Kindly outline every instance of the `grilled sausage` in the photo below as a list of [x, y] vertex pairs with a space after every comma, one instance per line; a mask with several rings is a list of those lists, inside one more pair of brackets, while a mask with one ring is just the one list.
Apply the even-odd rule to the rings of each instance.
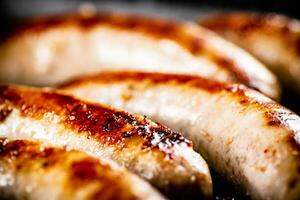
[[240, 82], [261, 91], [275, 99], [279, 97], [279, 90], [276, 78], [259, 62], [242, 50], [232, 44], [225, 41], [213, 33], [194, 24], [155, 19], [131, 15], [103, 13], [92, 15], [74, 15], [42, 17], [19, 26], [18, 30], [14, 30], [10, 36], [6, 38], [0, 46], [0, 81], [36, 85], [52, 85], [81, 74], [91, 74], [107, 70], [133, 70], [191, 74], [200, 75], [225, 82]]
[[299, 46], [300, 42], [300, 24], [298, 20], [293, 19], [277, 14], [271, 14], [247, 13], [235, 12], [231, 13], [219, 14], [205, 18], [200, 21], [200, 24], [214, 31], [247, 50], [264, 63], [265, 63], [267, 67], [277, 75], [279, 79], [286, 87], [286, 88], [293, 89], [300, 95], [300, 50]]
[[210, 197], [212, 192], [211, 178], [207, 165], [200, 155], [193, 150], [191, 142], [183, 137], [180, 133], [174, 132], [162, 125], [151, 121], [145, 117], [134, 115], [99, 104], [91, 104], [80, 101], [68, 96], [62, 95], [55, 92], [50, 89], [37, 89], [18, 86], [2, 86], [0, 89], [0, 136], [9, 137], [18, 139], [27, 138], [42, 140], [51, 144], [62, 146], [66, 146], [73, 149], [82, 150], [97, 157], [111, 159], [147, 180], [170, 196], [187, 198], [203, 196], [204, 197]]
[[300, 120], [298, 116], [259, 93], [238, 84], [227, 84], [214, 81], [203, 78], [184, 75], [174, 75], [151, 73], [120, 72], [118, 73], [105, 73], [72, 81], [61, 87], [66, 93], [75, 95], [86, 100], [105, 103], [137, 113], [146, 115], [167, 125], [175, 130], [182, 132], [184, 136], [192, 140], [196, 150], [200, 152], [214, 170], [224, 176], [232, 183], [255, 199], [289, 200], [298, 199], [300, 195], [300, 148], [299, 144], [300, 136]]
[[164, 198], [147, 183], [131, 173], [112, 164], [108, 161], [98, 160], [82, 152], [73, 150], [69, 151], [65, 149], [56, 147], [51, 147], [40, 142], [28, 140], [9, 140], [4, 138], [0, 138], [0, 198], [10, 199], [47, 200], [70, 200], [77, 200], [99, 199], [103, 200], [116, 199], [124, 199], [128, 200], [139, 199], [151, 199], [155, 200]]

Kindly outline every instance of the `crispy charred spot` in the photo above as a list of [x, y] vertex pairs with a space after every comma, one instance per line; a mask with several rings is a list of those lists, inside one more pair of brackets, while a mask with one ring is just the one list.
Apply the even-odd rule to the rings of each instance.
[[[267, 126], [273, 126], [281, 128], [286, 128], [290, 131], [288, 133], [282, 141], [283, 142], [287, 143], [290, 147], [291, 155], [295, 156], [300, 163], [300, 146], [299, 137], [300, 131], [299, 127], [292, 127], [295, 122], [298, 124], [300, 123], [299, 117], [295, 114], [289, 110], [280, 108], [277, 104], [270, 104], [268, 109], [273, 111], [266, 111], [265, 115], [268, 121], [267, 122]], [[266, 149], [263, 153], [269, 153], [270, 149]]]
[[278, 105], [274, 103], [270, 102], [271, 103], [265, 104], [265, 106], [267, 109], [265, 113], [265, 115], [268, 120], [267, 125], [269, 126], [286, 127], [289, 122], [293, 121], [297, 121], [299, 120], [297, 115], [290, 111], [286, 109], [283, 109]]
[[179, 144], [186, 143], [189, 147], [190, 141], [186, 140], [181, 134], [174, 132], [161, 125], [157, 127], [152, 127], [146, 119], [142, 120], [138, 120], [130, 114], [123, 112], [114, 111], [107, 108], [91, 105], [85, 104], [81, 104], [76, 106], [70, 110], [69, 119], [67, 123], [72, 124], [72, 126], [77, 126], [80, 131], [88, 132], [91, 137], [95, 137], [109, 145], [112, 144], [118, 144], [123, 147], [125, 144], [125, 139], [134, 136], [138, 136], [144, 140], [144, 148], [150, 147], [154, 148], [158, 147], [161, 151], [162, 150], [166, 153], [171, 155], [171, 152], [169, 152], [175, 144]]
[[[3, 157], [7, 156], [16, 157], [20, 156], [21, 154], [26, 152], [26, 153], [30, 151], [30, 149], [28, 149], [26, 145], [28, 143], [21, 140], [20, 141], [18, 140], [11, 142], [10, 142], [6, 139], [5, 138], [1, 138], [0, 145], [0, 156]], [[31, 152], [35, 154], [34, 150], [33, 152], [32, 150]], [[30, 152], [29, 157], [31, 154]], [[33, 147], [32, 149], [34, 149]]]
[[[0, 86], [0, 101], [1, 105], [3, 103], [7, 103], [5, 102], [7, 97], [8, 100], [11, 101], [19, 101], [20, 99], [20, 95], [19, 95], [15, 93], [9, 92], [8, 88], [10, 87], [6, 86], [2, 86], [4, 85]], [[5, 98], [2, 97], [6, 96], [6, 98]]]
[[9, 106], [5, 104], [1, 105], [0, 106], [0, 122], [6, 121], [5, 120], [9, 115], [12, 111], [12, 108]]
[[154, 148], [156, 147], [165, 152], [171, 159], [174, 154], [174, 149], [170, 147], [172, 147], [177, 144], [184, 145], [191, 147], [192, 147], [192, 143], [181, 135], [181, 134], [172, 131], [166, 127], [164, 127], [161, 125], [157, 127], [151, 127], [145, 126], [141, 124], [137, 124], [138, 128], [133, 131], [133, 135], [137, 135], [141, 136], [145, 139], [144, 143], [144, 147], [149, 147]]
[[59, 94], [51, 91], [43, 92], [39, 90], [29, 89], [19, 89], [16, 87], [2, 87], [0, 90], [0, 98], [5, 101], [7, 101], [18, 108], [24, 116], [36, 118], [41, 118], [45, 116], [45, 114], [55, 114], [60, 116], [60, 124], [76, 130], [80, 134], [84, 133], [86, 137], [93, 138], [105, 145], [114, 145], [119, 148], [123, 148], [130, 141], [129, 138], [133, 136], [141, 141], [144, 148], [155, 148], [159, 149], [167, 155], [171, 156], [172, 147], [177, 144], [182, 145], [191, 146], [191, 142], [187, 140], [180, 134], [171, 130], [160, 124], [152, 125], [149, 120], [145, 118], [141, 119], [128, 113], [122, 111], [114, 110], [108, 107], [98, 104], [86, 103], [68, 96]]
[[116, 144], [123, 145], [124, 139], [121, 134], [123, 129], [124, 129], [130, 119], [129, 115], [125, 117], [120, 116], [116, 113], [106, 108], [99, 108], [95, 106], [89, 106], [85, 104], [78, 104], [73, 107], [67, 114], [69, 116], [65, 122], [72, 127], [77, 127], [79, 132], [87, 132], [89, 137], [95, 137], [102, 141], [105, 141], [105, 144]]
[[280, 125], [280, 121], [278, 120], [269, 120], [267, 123], [268, 126], [276, 126]]
[[2, 154], [5, 150], [8, 140], [5, 138], [0, 138], [0, 154]]

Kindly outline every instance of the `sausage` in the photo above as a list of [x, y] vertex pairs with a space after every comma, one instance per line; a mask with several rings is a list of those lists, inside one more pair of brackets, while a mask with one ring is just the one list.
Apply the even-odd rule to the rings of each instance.
[[195, 150], [201, 153], [212, 169], [217, 172], [242, 191], [248, 194], [254, 199], [291, 200], [300, 198], [300, 145], [300, 120], [297, 115], [261, 94], [240, 84], [228, 84], [194, 76], [151, 73], [129, 72], [108, 72], [92, 76], [79, 78], [64, 84], [59, 88], [67, 93], [89, 101], [105, 103], [133, 112], [149, 116], [151, 119], [159, 121], [175, 130], [182, 132], [184, 136], [193, 141]]
[[281, 94], [276, 78], [259, 62], [247, 53], [213, 33], [192, 23], [179, 22], [132, 15], [109, 13], [102, 13], [86, 15], [80, 14], [61, 15], [40, 17], [19, 25], [15, 25], [16, 30], [11, 30], [9, 35], [4, 38], [0, 46], [0, 80], [3, 82], [50, 86], [82, 74], [90, 74], [110, 70], [137, 70], [141, 71], [179, 73], [199, 75], [225, 82], [240, 82], [258, 90], [277, 100]]
[[276, 75], [286, 88], [294, 90], [299, 96], [300, 92], [300, 44], [300, 24], [298, 20], [289, 18], [285, 16], [273, 13], [267, 13], [263, 14], [261, 13], [234, 12], [230, 13], [223, 13], [210, 16], [200, 20], [201, 25], [214, 31], [248, 51], [265, 64], [270, 70], [276, 74]]
[[0, 188], [0, 198], [10, 199], [47, 200], [55, 200], [64, 199], [69, 200], [82, 199], [86, 200], [99, 199], [103, 200], [116, 199], [125, 199], [129, 200], [136, 199], [165, 199], [161, 195], [146, 182], [126, 170], [116, 166], [109, 161], [101, 160], [96, 159], [82, 152], [46, 145], [41, 142], [29, 140], [10, 140], [6, 138], [0, 138], [0, 177], [1, 181]]
[[21, 139], [27, 138], [44, 141], [53, 145], [64, 146], [70, 148], [84, 151], [96, 157], [110, 159], [125, 167], [148, 181], [169, 196], [188, 198], [197, 197], [209, 198], [212, 194], [212, 186], [210, 173], [206, 163], [200, 155], [193, 150], [191, 142], [183, 137], [180, 133], [175, 132], [164, 126], [149, 120], [145, 117], [132, 114], [100, 104], [90, 104], [62, 94], [49, 88], [41, 89], [11, 85], [11, 86], [0, 86], [0, 136]]

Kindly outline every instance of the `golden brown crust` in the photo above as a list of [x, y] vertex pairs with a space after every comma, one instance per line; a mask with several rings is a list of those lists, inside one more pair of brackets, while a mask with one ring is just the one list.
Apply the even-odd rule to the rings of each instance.
[[[215, 170], [225, 176], [240, 189], [249, 192], [253, 198], [297, 199], [300, 183], [299, 171], [300, 151], [300, 117], [266, 97], [242, 85], [222, 83], [198, 77], [166, 74], [130, 72], [107, 72], [100, 74], [75, 80], [62, 87], [67, 93], [77, 95], [82, 98], [97, 102], [103, 102], [124, 108], [133, 112], [146, 114], [169, 125], [170, 127], [181, 130], [198, 145], [196, 149], [202, 154]], [[148, 108], [152, 103], [154, 108]], [[111, 91], [116, 93], [110, 95]], [[128, 96], [123, 98], [123, 94]], [[113, 103], [118, 101], [118, 105]], [[176, 116], [171, 114], [176, 112]], [[169, 109], [173, 112], [168, 113]]]
[[124, 72], [111, 72], [101, 73], [96, 75], [83, 77], [72, 80], [58, 87], [62, 89], [75, 88], [80, 85], [91, 82], [93, 83], [97, 82], [102, 83], [117, 83], [132, 81], [133, 86], [140, 84], [150, 85], [152, 84], [157, 85], [161, 84], [166, 85], [180, 86], [199, 89], [211, 93], [217, 93], [226, 92], [227, 95], [231, 95], [238, 98], [239, 103], [246, 107], [249, 106], [255, 106], [258, 110], [262, 110], [265, 114], [267, 122], [266, 126], [274, 126], [287, 128], [291, 132], [290, 137], [286, 139], [289, 142], [300, 151], [299, 146], [300, 145], [296, 138], [300, 132], [295, 125], [295, 127], [290, 127], [289, 121], [300, 121], [298, 116], [291, 111], [283, 107], [277, 103], [242, 85], [223, 83], [205, 78], [186, 75], [167, 74], [155, 73], [131, 72], [122, 71]]
[[[41, 165], [39, 167], [40, 170], [45, 170], [45, 171], [63, 163], [68, 159], [70, 152], [74, 153], [75, 151], [67, 151], [61, 148], [45, 147], [37, 142], [22, 140], [9, 141], [9, 143], [6, 139], [0, 138], [0, 156], [2, 161], [7, 162], [13, 158], [14, 164], [19, 171], [26, 171], [27, 168], [32, 168], [34, 164], [38, 161]], [[106, 189], [112, 188], [106, 195], [110, 194], [113, 197], [123, 197], [118, 195], [120, 191], [119, 184], [117, 184], [117, 180], [113, 181], [112, 179], [102, 175], [97, 171], [100, 165], [102, 170], [107, 170], [107, 172], [112, 169], [108, 165], [104, 164], [94, 158], [90, 157], [83, 158], [71, 163], [67, 170], [69, 177], [65, 180], [69, 180], [65, 183], [69, 191], [70, 189], [75, 191], [86, 184], [94, 181], [99, 182], [107, 187]], [[113, 192], [114, 189], [119, 192]]]
[[20, 109], [22, 115], [37, 118], [41, 118], [48, 113], [53, 113], [62, 117], [60, 123], [68, 126], [72, 129], [77, 131], [79, 134], [88, 133], [88, 137], [93, 138], [105, 145], [115, 145], [120, 149], [126, 145], [128, 140], [138, 139], [143, 141], [144, 148], [148, 148], [159, 149], [171, 158], [173, 153], [172, 148], [174, 144], [177, 144], [187, 146], [191, 146], [192, 144], [189, 140], [185, 139], [180, 133], [174, 132], [162, 125], [158, 124], [154, 126], [145, 118], [141, 119], [126, 112], [117, 110], [98, 104], [87, 103], [75, 99], [69, 96], [59, 94], [52, 91], [44, 92], [32, 89], [23, 89], [12, 86], [0, 86], [0, 102], [15, 106]]
[[105, 72], [95, 75], [80, 77], [73, 79], [57, 87], [60, 88], [67, 88], [76, 87], [76, 86], [84, 83], [93, 82], [93, 83], [98, 82], [113, 83], [127, 81], [148, 81], [153, 84], [166, 84], [170, 83], [179, 84], [186, 84], [194, 87], [198, 87], [206, 90], [213, 93], [221, 91], [227, 84], [219, 82], [214, 81], [210, 79], [205, 78], [196, 76], [186, 75], [169, 74], [163, 73], [147, 73], [141, 72], [125, 71], [120, 72]]
[[203, 20], [199, 20], [201, 25], [217, 32], [222, 32], [226, 30], [234, 31], [236, 33], [241, 34], [241, 37], [246, 35], [252, 32], [264, 32], [271, 35], [277, 35], [285, 40], [285, 43], [288, 48], [293, 48], [298, 55], [300, 55], [300, 24], [298, 20], [294, 20], [285, 16], [273, 13], [269, 13], [265, 14], [261, 13], [250, 13], [234, 12], [232, 13], [227, 13], [219, 14], [215, 16], [209, 17]]
[[4, 121], [9, 114], [10, 114], [12, 110], [9, 106], [5, 105], [1, 105], [3, 106], [0, 106], [0, 122]]
[[[135, 115], [106, 106], [99, 104], [88, 103], [63, 94], [56, 90], [50, 89], [36, 89], [28, 87], [16, 86], [0, 86], [0, 104], [10, 107], [14, 109], [0, 125], [0, 127], [8, 131], [2, 135], [12, 134], [17, 138], [21, 138], [28, 137], [44, 141], [54, 145], [65, 146], [74, 149], [79, 149], [90, 153], [93, 155], [111, 159], [144, 178], [170, 196], [191, 196], [196, 197], [211, 196], [211, 179], [208, 168], [203, 158], [192, 149], [192, 143], [186, 139], [179, 133], [172, 131], [166, 127], [157, 123], [151, 121], [145, 117]], [[181, 172], [173, 170], [180, 165]], [[27, 127], [35, 129], [28, 132]], [[28, 135], [29, 132], [34, 132], [34, 135]]]
[[[87, 199], [141, 199], [137, 195], [132, 192], [126, 184], [125, 186], [123, 180], [125, 177], [121, 170], [114, 171], [109, 164], [94, 158], [76, 150], [68, 151], [62, 148], [45, 146], [39, 142], [27, 140], [14, 140], [10, 141], [4, 138], [0, 138], [0, 156], [2, 165], [9, 165], [16, 176], [19, 174], [29, 174], [37, 168], [39, 173], [47, 176], [47, 172], [54, 169], [61, 170], [61, 174], [66, 174], [65, 178], [62, 181], [63, 191], [61, 194], [62, 198], [70, 199], [74, 198], [79, 190], [87, 187], [88, 195]], [[94, 190], [89, 190], [88, 185], [93, 186]], [[57, 177], [52, 177], [51, 180], [55, 182]], [[17, 194], [17, 188], [13, 193]], [[32, 184], [29, 180], [28, 185]], [[52, 191], [50, 187], [48, 191]]]
[[59, 164], [65, 155], [61, 154], [66, 150], [55, 148], [39, 148], [41, 147], [39, 143], [35, 143], [30, 141], [24, 140], [9, 141], [8, 139], [4, 138], [0, 138], [0, 156], [2, 160], [8, 159], [12, 157], [16, 158], [20, 164], [24, 163], [18, 167], [21, 171], [22, 168], [26, 168], [26, 164], [30, 165], [30, 161], [34, 159], [43, 159], [48, 160], [40, 167], [45, 168], [50, 167]]
[[203, 55], [211, 59], [215, 63], [230, 73], [233, 81], [240, 82], [249, 86], [255, 89], [259, 89], [250, 74], [240, 68], [234, 60], [228, 57], [220, 55], [210, 48], [206, 36], [202, 36], [199, 34], [185, 31], [188, 27], [183, 23], [167, 20], [162, 20], [133, 15], [125, 15], [102, 12], [104, 13], [99, 13], [89, 16], [84, 16], [77, 14], [49, 16], [45, 17], [39, 17], [16, 26], [16, 29], [11, 31], [11, 34], [5, 40], [16, 37], [20, 37], [21, 35], [34, 33], [39, 34], [51, 29], [51, 28], [77, 27], [83, 31], [86, 31], [97, 26], [107, 26], [118, 30], [122, 30], [142, 33], [147, 35], [147, 36], [161, 39], [166, 38], [175, 41], [190, 52], [193, 55]]

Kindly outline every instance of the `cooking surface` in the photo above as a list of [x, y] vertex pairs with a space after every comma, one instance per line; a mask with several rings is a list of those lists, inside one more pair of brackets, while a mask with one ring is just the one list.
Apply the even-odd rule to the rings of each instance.
[[[193, 3], [187, 4], [186, 2], [182, 4], [180, 2], [172, 3], [172, 1], [163, 1], [165, 2], [152, 1], [92, 1], [97, 10], [128, 12], [146, 15], [164, 17], [181, 20], [192, 20], [205, 15], [220, 11], [232, 10], [234, 5], [235, 8], [246, 8], [263, 10], [270, 11], [278, 11], [295, 17], [299, 17], [299, 14], [295, 12], [294, 7], [283, 1], [279, 1], [271, 6], [265, 7], [259, 7], [271, 1], [265, 1], [255, 5], [249, 1], [244, 1], [247, 7], [243, 7], [243, 5], [234, 1], [229, 5], [222, 3], [211, 5], [207, 3], [202, 5]], [[13, 21], [27, 17], [44, 14], [67, 12], [73, 10], [77, 10], [80, 5], [88, 8], [93, 4], [87, 3], [83, 3], [80, 1], [72, 1], [66, 0], [60, 1], [56, 0], [48, 1], [36, 1], [32, 0], [26, 1], [2, 1], [0, 4], [2, 24], [9, 26], [15, 22]], [[237, 200], [242, 199], [249, 199], [244, 196], [239, 194], [225, 182], [212, 173], [214, 179], [213, 183], [214, 187], [215, 200], [219, 200], [223, 199], [226, 200], [233, 199]], [[298, 113], [300, 113], [300, 107], [297, 106], [298, 98], [294, 96], [285, 87], [283, 94], [282, 102], [286, 106], [292, 109]], [[1, 33], [5, 33], [5, 29], [1, 29]]]
[[[193, 0], [178, 1], [174, 0], [166, 0], [162, 1], [154, 0], [131, 0], [115, 1], [109, 0], [95, 1], [87, 1], [92, 2], [94, 6], [96, 6], [98, 10], [108, 10], [132, 12], [146, 14], [154, 14], [157, 16], [164, 16], [181, 19], [193, 19], [198, 16], [206, 14], [208, 12], [230, 10], [234, 9], [253, 10], [272, 12], [278, 12], [286, 14], [292, 17], [300, 18], [300, 15], [298, 11], [297, 1], [289, 0], [245, 0], [241, 1], [237, 0], [220, 0], [216, 1], [202, 0], [193, 1]], [[74, 0], [54, 0], [50, 1], [36, 0], [5, 0], [0, 2], [1, 17], [16, 18], [48, 13], [52, 13], [63, 12], [77, 9], [84, 1]]]

